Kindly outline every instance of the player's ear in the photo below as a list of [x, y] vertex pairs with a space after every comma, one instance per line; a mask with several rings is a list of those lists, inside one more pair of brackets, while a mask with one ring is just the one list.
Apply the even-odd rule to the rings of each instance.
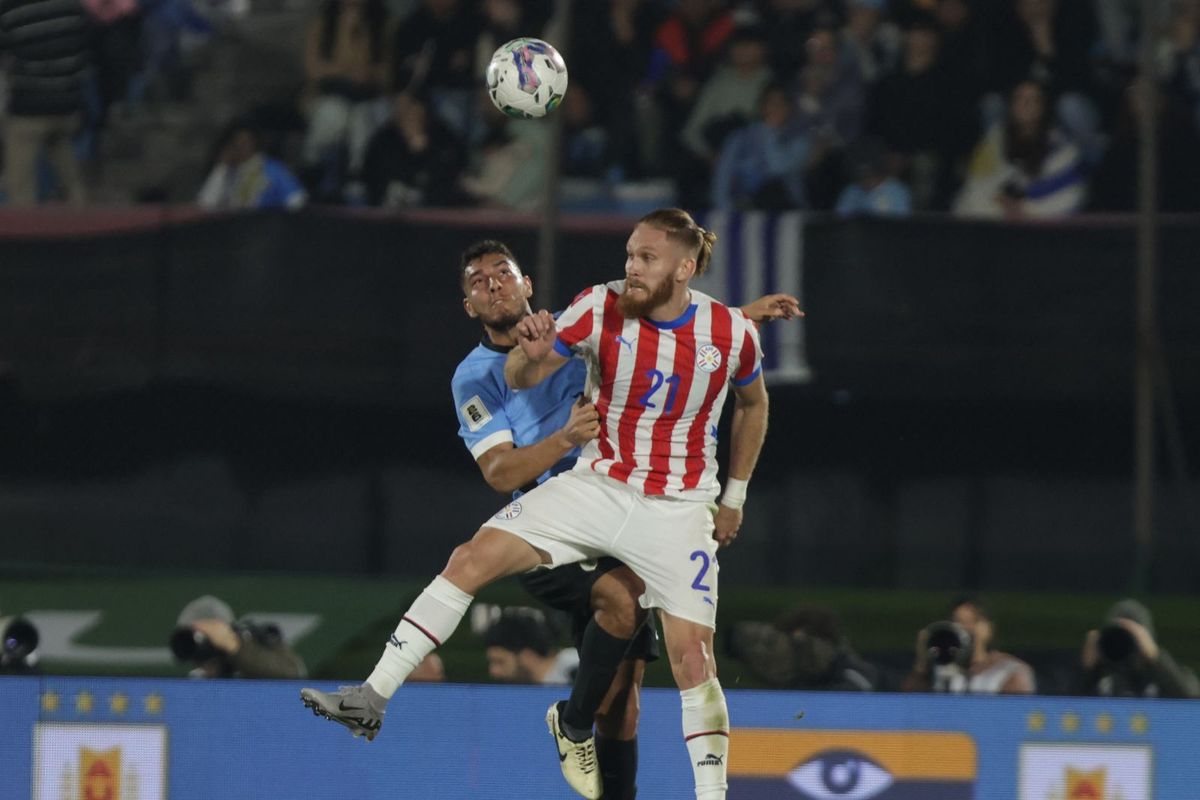
[[676, 271], [675, 277], [678, 282], [685, 283], [691, 279], [695, 273], [697, 265], [696, 259], [689, 258], [682, 261]]
[[532, 297], [533, 292], [532, 279], [527, 275], [522, 274], [522, 280], [524, 287], [524, 296], [527, 300]]
[[479, 316], [471, 304], [469, 298], [464, 297], [462, 301], [464, 309], [469, 318], [474, 319]]

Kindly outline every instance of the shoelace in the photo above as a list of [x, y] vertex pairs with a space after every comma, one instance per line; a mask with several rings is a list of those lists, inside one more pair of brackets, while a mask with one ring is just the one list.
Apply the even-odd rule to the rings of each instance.
[[573, 749], [577, 765], [581, 772], [588, 775], [597, 769], [597, 756], [594, 743], [594, 739], [588, 739], [586, 742], [576, 743]]

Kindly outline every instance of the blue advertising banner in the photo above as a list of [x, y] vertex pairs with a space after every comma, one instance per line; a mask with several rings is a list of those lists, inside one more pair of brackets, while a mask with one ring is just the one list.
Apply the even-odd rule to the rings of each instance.
[[[6, 767], [0, 795], [5, 800], [219, 800], [230, 798], [573, 798], [562, 780], [543, 721], [544, 710], [563, 693], [553, 688], [422, 684], [403, 688], [392, 704], [380, 737], [370, 744], [307, 712], [298, 701], [299, 683], [277, 682], [38, 678], [0, 677], [0, 762]], [[727, 692], [733, 720], [729, 774], [730, 800], [1196, 800], [1200, 795], [1200, 703], [1192, 701], [768, 692], [731, 691]], [[691, 771], [680, 731], [678, 694], [667, 690], [645, 691], [640, 745], [639, 799], [691, 797]]]

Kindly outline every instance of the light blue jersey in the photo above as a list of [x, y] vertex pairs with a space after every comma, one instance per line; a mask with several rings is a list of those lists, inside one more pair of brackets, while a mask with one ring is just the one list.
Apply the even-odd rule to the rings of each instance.
[[[497, 346], [485, 339], [458, 366], [452, 380], [452, 391], [460, 425], [458, 433], [476, 460], [499, 443], [512, 442], [516, 448], [535, 444], [560, 429], [569, 417], [572, 404], [584, 389], [587, 365], [580, 359], [572, 359], [543, 382], [529, 389], [515, 390], [509, 387], [504, 378], [504, 365], [510, 348]], [[572, 467], [580, 451], [577, 447], [537, 479], [538, 483]]]

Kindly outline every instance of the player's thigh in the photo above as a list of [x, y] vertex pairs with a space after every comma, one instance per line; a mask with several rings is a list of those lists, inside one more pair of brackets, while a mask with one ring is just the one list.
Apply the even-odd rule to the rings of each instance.
[[711, 629], [715, 627], [718, 592], [717, 544], [713, 538], [713, 519], [708, 507], [702, 503], [656, 499], [642, 499], [637, 513], [614, 545], [613, 554], [626, 563], [644, 582], [645, 590], [640, 601], [643, 607], [660, 609], [678, 617], [698, 623]]
[[632, 510], [633, 498], [599, 481], [578, 473], [568, 472], [552, 478], [526, 494], [506, 505], [483, 525], [513, 533], [550, 557], [550, 564], [556, 566], [597, 558], [606, 553], [613, 532], [622, 527]]

